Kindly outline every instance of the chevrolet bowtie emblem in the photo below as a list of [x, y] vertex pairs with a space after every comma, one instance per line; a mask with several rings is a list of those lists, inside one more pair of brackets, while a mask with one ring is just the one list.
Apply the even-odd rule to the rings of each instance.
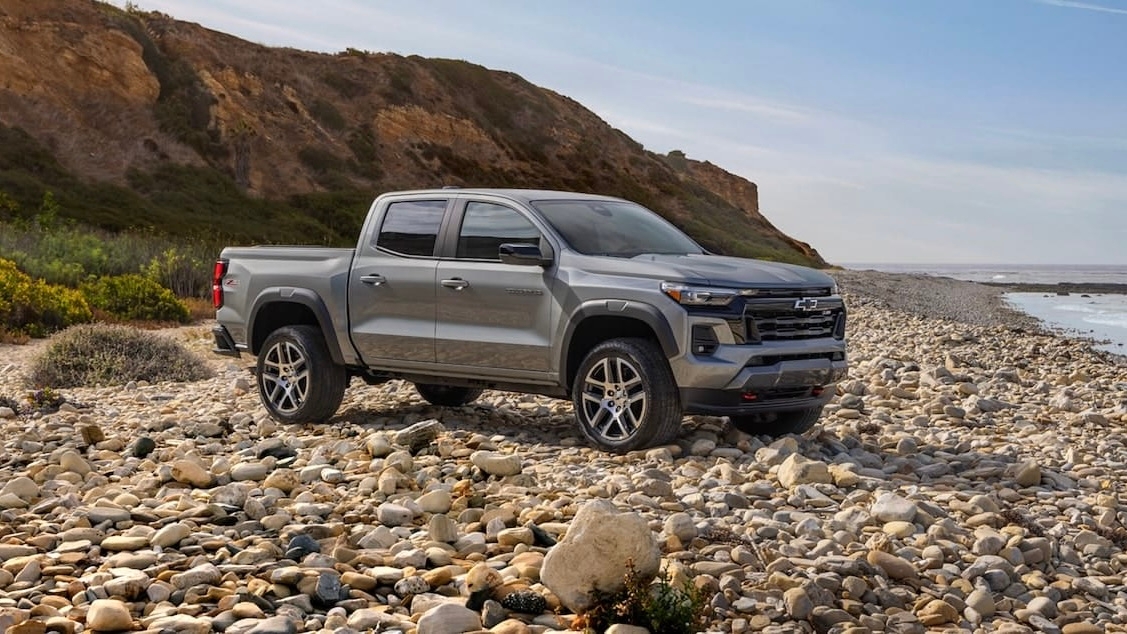
[[794, 305], [794, 309], [807, 312], [816, 310], [818, 307], [818, 300], [813, 298], [803, 298], [796, 301]]

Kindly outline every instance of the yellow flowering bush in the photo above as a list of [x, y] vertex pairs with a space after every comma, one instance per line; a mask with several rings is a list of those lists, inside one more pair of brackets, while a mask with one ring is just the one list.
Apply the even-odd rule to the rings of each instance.
[[19, 270], [13, 262], [0, 258], [0, 330], [35, 337], [41, 337], [71, 325], [91, 321], [92, 313], [89, 305], [80, 291], [33, 279]]

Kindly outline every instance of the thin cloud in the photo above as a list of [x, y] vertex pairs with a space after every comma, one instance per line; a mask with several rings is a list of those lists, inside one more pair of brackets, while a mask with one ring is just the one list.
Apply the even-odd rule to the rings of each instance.
[[1102, 5], [1072, 0], [1036, 0], [1041, 4], [1059, 7], [1084, 10], [1123, 15], [1127, 15], [1127, 9], [1111, 7]]
[[682, 97], [677, 101], [705, 108], [747, 113], [771, 119], [800, 123], [808, 121], [815, 115], [808, 109], [794, 106], [768, 103], [768, 102], [746, 98], [737, 99], [707, 98], [693, 97]]

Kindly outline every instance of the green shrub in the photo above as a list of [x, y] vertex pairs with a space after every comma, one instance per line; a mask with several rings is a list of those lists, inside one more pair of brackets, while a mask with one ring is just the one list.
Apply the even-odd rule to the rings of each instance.
[[145, 276], [159, 285], [172, 291], [177, 297], [204, 297], [210, 294], [212, 281], [210, 277], [213, 261], [213, 250], [204, 251], [197, 248], [194, 253], [175, 247], [170, 247], [152, 258], [142, 270]]
[[651, 632], [665, 634], [692, 634], [700, 630], [710, 600], [703, 591], [686, 579], [682, 588], [672, 586], [668, 573], [653, 580], [642, 577], [630, 562], [624, 576], [625, 587], [619, 592], [599, 597], [594, 606], [583, 615], [587, 631], [602, 632], [614, 624], [624, 624], [644, 627]]
[[115, 317], [130, 320], [171, 321], [186, 323], [189, 319], [189, 312], [186, 305], [170, 291], [151, 279], [138, 275], [124, 275], [98, 278], [82, 285], [81, 290], [91, 306], [104, 311]]
[[90, 321], [93, 317], [90, 308], [82, 294], [75, 290], [33, 279], [18, 269], [13, 261], [0, 259], [0, 330], [41, 338], [52, 332], [74, 324]]
[[90, 324], [72, 327], [58, 334], [43, 353], [33, 361], [29, 374], [30, 383], [36, 387], [68, 388], [72, 387], [116, 385], [134, 381], [194, 381], [206, 378], [211, 375], [202, 359], [186, 350], [175, 341], [157, 334], [125, 326], [98, 324]]

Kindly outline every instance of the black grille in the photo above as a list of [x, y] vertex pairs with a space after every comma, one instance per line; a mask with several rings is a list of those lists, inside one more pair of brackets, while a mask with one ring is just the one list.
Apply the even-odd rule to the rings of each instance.
[[746, 325], [750, 340], [768, 341], [819, 338], [832, 336], [837, 317], [834, 311], [821, 311], [817, 314], [806, 313], [788, 314], [771, 313], [767, 314], [745, 314]]
[[744, 340], [750, 343], [769, 341], [809, 339], [844, 336], [844, 306], [839, 298], [811, 298], [807, 296], [796, 299], [751, 299], [746, 302], [743, 313]]

